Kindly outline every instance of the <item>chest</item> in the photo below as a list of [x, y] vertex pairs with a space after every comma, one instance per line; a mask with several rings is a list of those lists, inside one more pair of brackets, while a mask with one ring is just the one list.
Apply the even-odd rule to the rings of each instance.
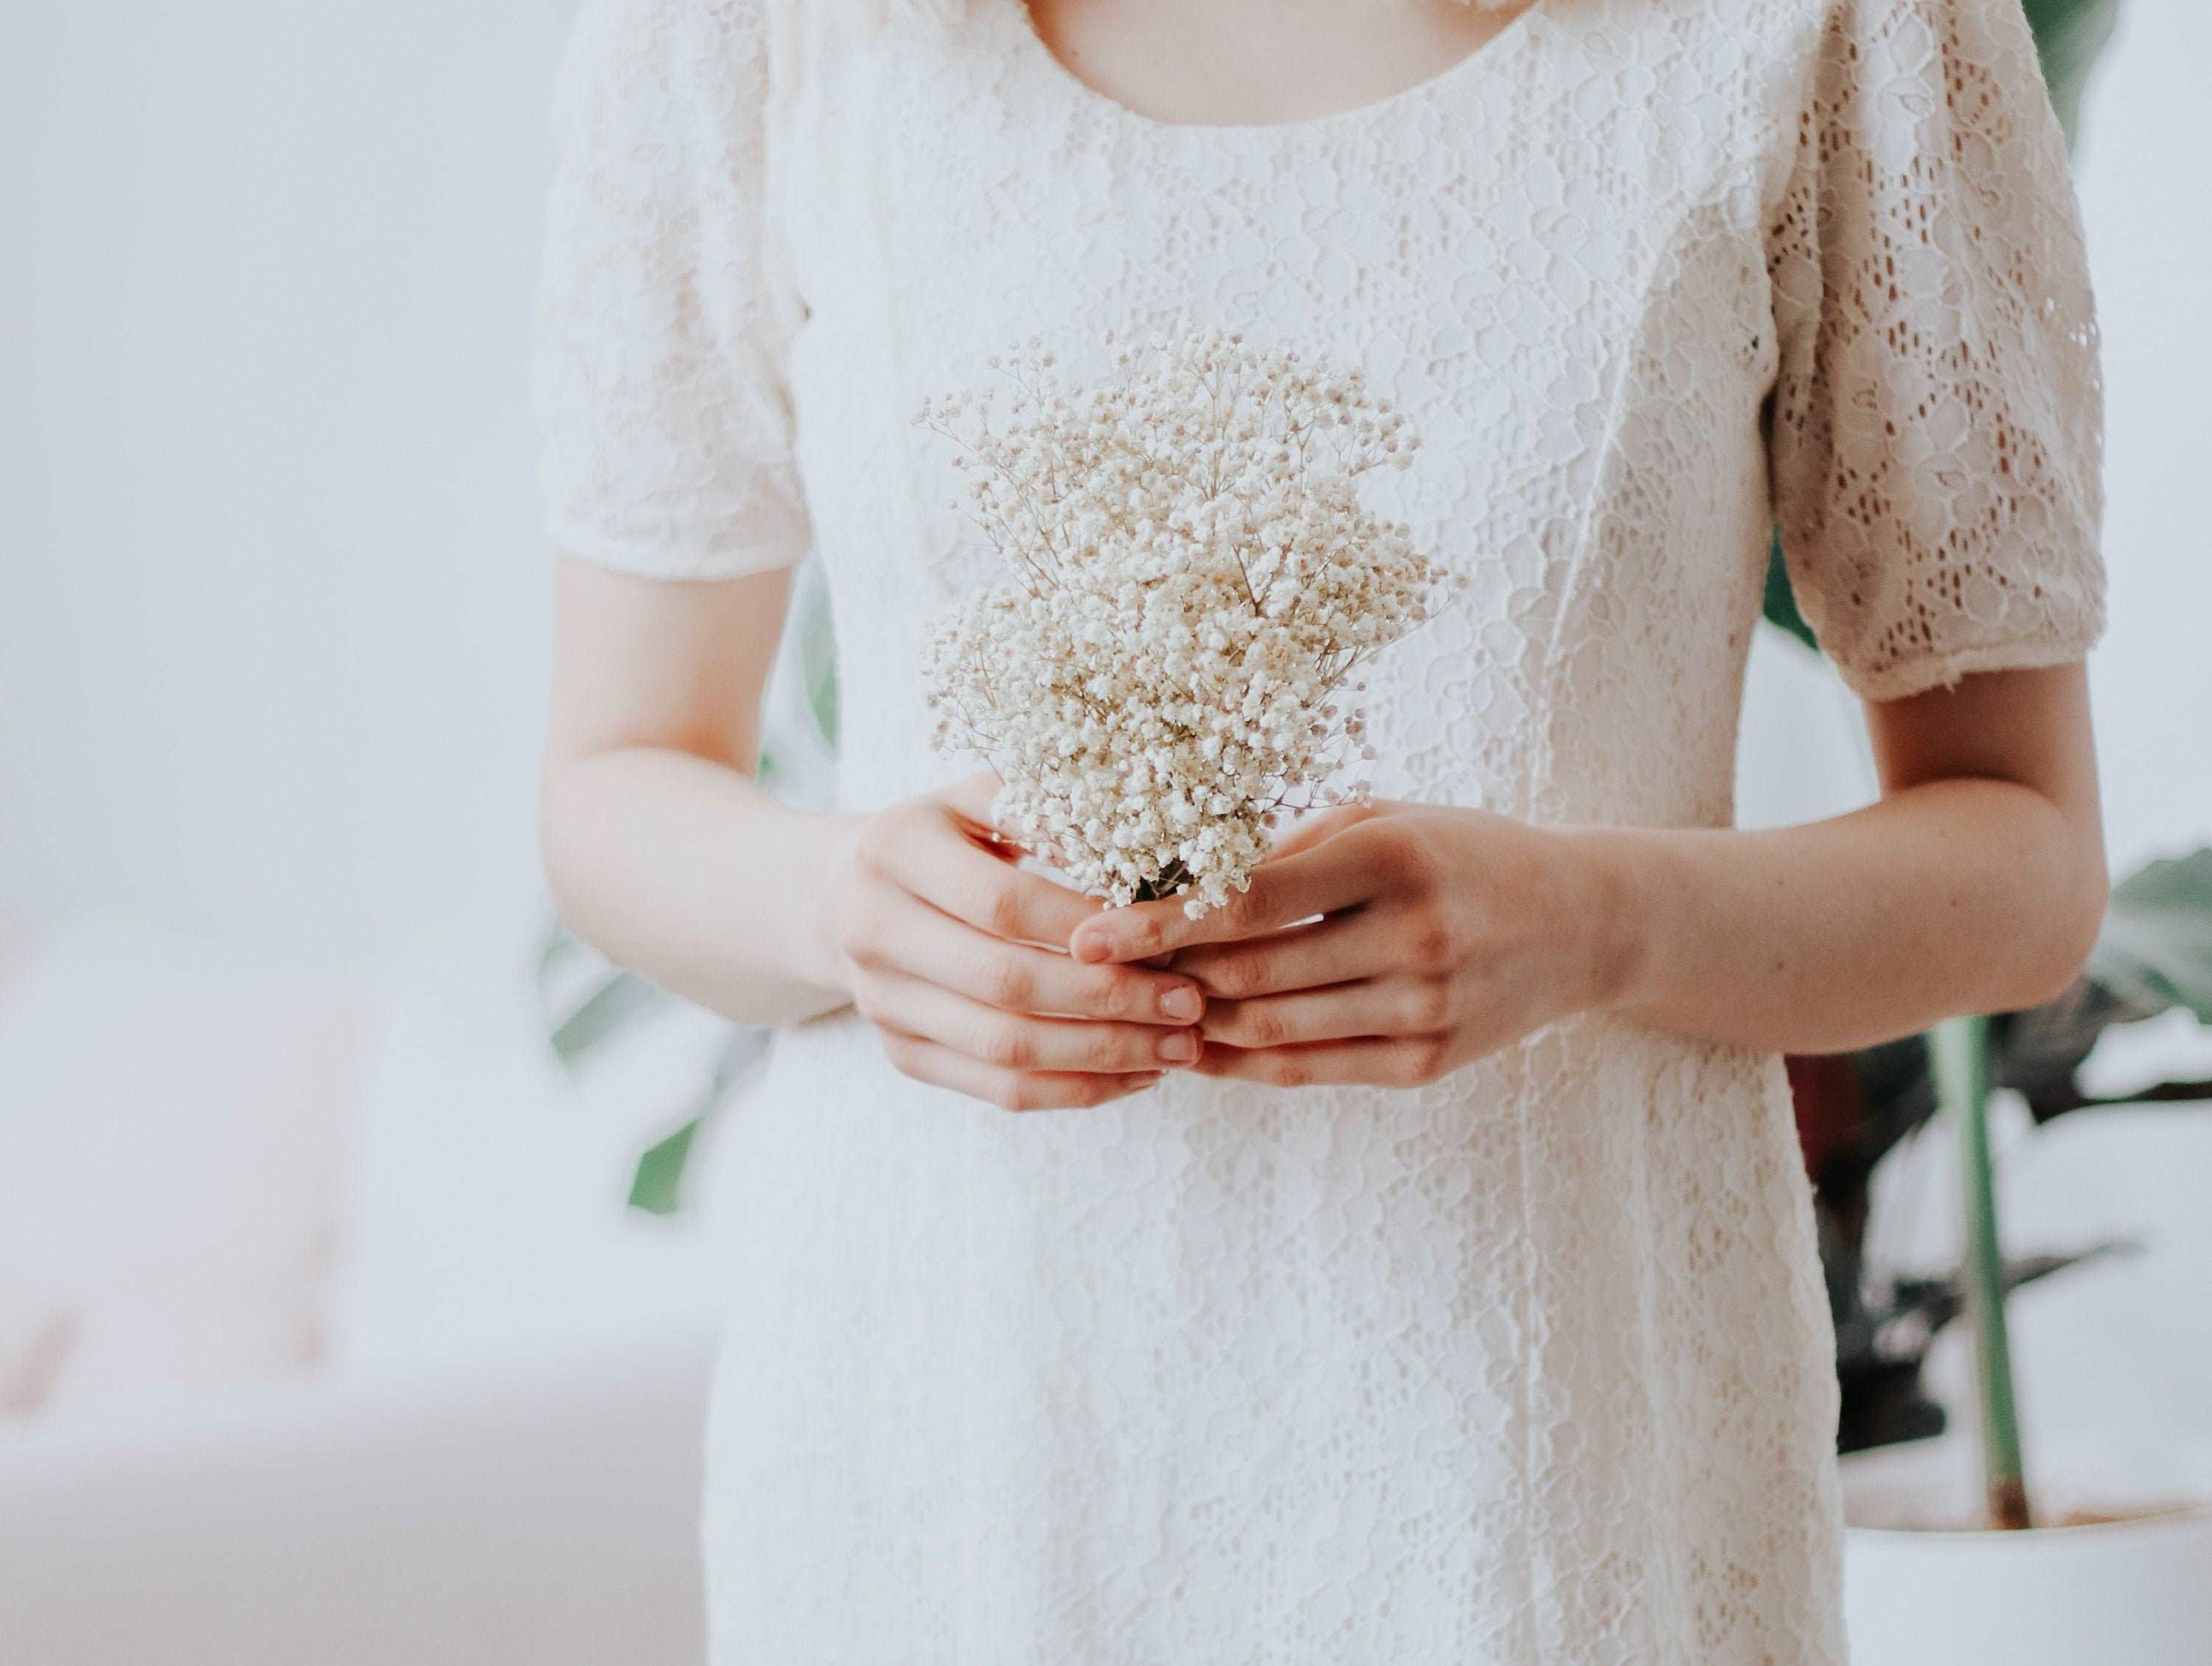
[[[1524, 779], [1559, 694], [1556, 645], [1583, 639], [1586, 619], [1684, 617], [1686, 640], [1718, 645], [1695, 676], [1699, 726], [1723, 729], [1738, 615], [1753, 605], [1763, 485], [1757, 414], [1772, 371], [1772, 330], [1761, 250], [1765, 165], [1773, 142], [1750, 86], [1668, 44], [1651, 0], [1555, 0], [1438, 79], [1344, 115], [1273, 128], [1191, 128], [1150, 121], [1075, 81], [1044, 51], [1017, 0], [978, 0], [971, 28], [930, 53], [853, 54], [816, 83], [783, 124], [775, 215], [808, 314], [792, 357], [802, 473], [838, 605], [840, 648], [860, 710], [879, 712], [902, 756], [921, 621], [951, 597], [999, 576], [987, 543], [956, 510], [950, 456], [911, 420], [922, 400], [990, 383], [990, 358], [1033, 336], [1056, 353], [1071, 383], [1103, 373], [1107, 335], [1195, 321], [1360, 368], [1423, 436], [1419, 467], [1377, 483], [1378, 503], [1467, 579], [1461, 614], [1390, 660], [1374, 695], [1389, 754], [1425, 768], [1433, 791]], [[1650, 676], [1634, 668], [1600, 679], [1626, 709], [1644, 703]]]
[[1449, 72], [1509, 29], [1529, 0], [1394, 0], [1386, 5], [1366, 0], [1024, 0], [1030, 21], [1047, 49], [1071, 76], [1146, 119], [1190, 124], [1289, 124], [1379, 103]]
[[872, 350], [903, 402], [972, 383], [989, 354], [1034, 334], [1078, 356], [1086, 337], [1191, 317], [1359, 363], [1410, 410], [1429, 402], [1449, 427], [1571, 404], [1618, 370], [1621, 353], [1656, 308], [1687, 308], [1685, 330], [1755, 335], [1766, 300], [1758, 252], [1771, 124], [1748, 65], [1688, 51], [1662, 26], [1678, 9], [1644, 0], [1553, 0], [1417, 85], [1333, 116], [1267, 126], [1192, 127], [1151, 119], [1076, 79], [1041, 42], [1022, 0], [975, 0], [969, 21], [927, 51], [888, 42], [825, 58], [781, 123], [775, 215], [816, 338]]

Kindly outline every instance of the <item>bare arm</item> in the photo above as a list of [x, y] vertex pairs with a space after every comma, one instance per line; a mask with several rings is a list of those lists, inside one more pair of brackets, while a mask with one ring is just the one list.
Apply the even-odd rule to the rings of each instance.
[[1390, 803], [1333, 814], [1299, 831], [1231, 907], [1191, 923], [1170, 903], [1115, 911], [1081, 926], [1072, 945], [1079, 959], [1136, 960], [1165, 952], [1208, 990], [1206, 1070], [1276, 1081], [1430, 1080], [1550, 1021], [1582, 1011], [1607, 1011], [1668, 1032], [1780, 1051], [1836, 1051], [1916, 1031], [1946, 1015], [2029, 1005], [2056, 993], [2079, 970], [2101, 918], [2106, 887], [2083, 672], [2074, 666], [1971, 676], [1957, 688], [1869, 708], [1886, 790], [1880, 803], [1849, 815], [1775, 832], [1535, 828], [1468, 809]]
[[572, 928], [616, 960], [714, 1011], [765, 1025], [799, 1020], [844, 1005], [848, 999], [821, 912], [847, 827], [782, 806], [755, 783], [761, 695], [785, 615], [789, 574], [781, 569], [726, 581], [667, 583], [627, 578], [572, 561], [562, 564], [551, 721], [541, 799], [541, 839], [555, 902]]
[[2080, 666], [1969, 676], [1956, 688], [1866, 708], [1885, 790], [1881, 802], [1844, 817], [1767, 833], [1600, 834], [1632, 905], [1618, 1007], [1656, 1027], [1803, 1053], [1842, 1051], [1916, 1032], [1948, 1015], [2014, 1009], [2053, 997], [2078, 973], [2103, 917], [2107, 883], [2085, 676]]
[[1097, 906], [1051, 881], [1021, 871], [984, 824], [991, 785], [983, 778], [866, 816], [810, 815], [782, 805], [754, 782], [762, 694], [784, 616], [788, 580], [781, 571], [725, 580], [671, 582], [635, 578], [567, 560], [560, 572], [554, 695], [541, 801], [541, 839], [556, 903], [574, 929], [618, 962], [710, 1009], [752, 1023], [783, 1024], [852, 1005], [875, 1026], [894, 1064], [907, 1074], [1015, 1109], [1100, 1103], [1150, 1083], [1164, 1067], [1194, 1059], [1202, 998], [1190, 978], [1148, 968], [1079, 965], [1064, 952], [1069, 935]]

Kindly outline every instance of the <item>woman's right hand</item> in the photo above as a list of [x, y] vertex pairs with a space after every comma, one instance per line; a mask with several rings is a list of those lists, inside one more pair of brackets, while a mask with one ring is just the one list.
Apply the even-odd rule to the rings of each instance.
[[1164, 1070], [1195, 1062], [1205, 997], [1193, 978], [1139, 965], [1078, 963], [1065, 950], [1074, 928], [1099, 911], [1097, 902], [1016, 866], [1021, 853], [1000, 840], [986, 819], [998, 781], [986, 772], [945, 791], [897, 804], [859, 823], [838, 864], [826, 921], [856, 1009], [875, 1027], [890, 1060], [902, 1073], [1013, 1111], [1100, 1105], [1153, 1084]]

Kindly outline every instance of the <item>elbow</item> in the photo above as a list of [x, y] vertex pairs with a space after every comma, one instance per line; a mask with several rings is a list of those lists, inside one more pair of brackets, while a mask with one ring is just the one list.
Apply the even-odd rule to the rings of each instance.
[[2080, 978], [2091, 956], [2100, 933], [2109, 902], [2110, 883], [2100, 851], [2094, 849], [2077, 860], [2049, 887], [2043, 898], [2042, 915], [2033, 952], [2021, 956], [2021, 985], [2009, 1006], [2015, 1009], [2043, 1005], [2064, 997]]
[[2109, 875], [2100, 850], [2094, 863], [2087, 864], [2080, 882], [2080, 893], [2062, 954], [2063, 974], [2051, 999], [2073, 984], [2087, 967], [2102, 932], [2110, 902], [2111, 887]]
[[585, 818], [579, 816], [573, 787], [563, 767], [549, 762], [541, 777], [538, 804], [537, 833], [539, 857], [552, 906], [563, 925], [579, 938], [598, 946], [587, 923], [592, 912], [588, 905], [590, 863], [586, 851]]

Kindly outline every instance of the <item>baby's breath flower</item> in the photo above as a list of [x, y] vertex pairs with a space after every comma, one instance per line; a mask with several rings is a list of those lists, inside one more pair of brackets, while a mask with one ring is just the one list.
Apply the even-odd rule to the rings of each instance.
[[1004, 372], [1010, 397], [1001, 404], [989, 390], [925, 402], [916, 420], [958, 444], [967, 509], [1014, 576], [974, 596], [935, 622], [927, 653], [927, 690], [935, 746], [978, 754], [1003, 777], [993, 817], [1006, 833], [1063, 868], [1086, 893], [1121, 903], [1181, 894], [1194, 918], [1225, 901], [1267, 853], [1279, 813], [1358, 799], [1365, 784], [1330, 785], [1341, 765], [1372, 756], [1351, 671], [1433, 612], [1449, 581], [1441, 565], [1413, 548], [1408, 529], [1361, 503], [1358, 481], [1371, 469], [1407, 467], [1419, 442], [1395, 406], [1370, 396], [1363, 376], [1218, 332], [1190, 330], [1136, 342], [1107, 336], [1114, 371], [1102, 384], [1069, 390], [1036, 340], [989, 365]]

